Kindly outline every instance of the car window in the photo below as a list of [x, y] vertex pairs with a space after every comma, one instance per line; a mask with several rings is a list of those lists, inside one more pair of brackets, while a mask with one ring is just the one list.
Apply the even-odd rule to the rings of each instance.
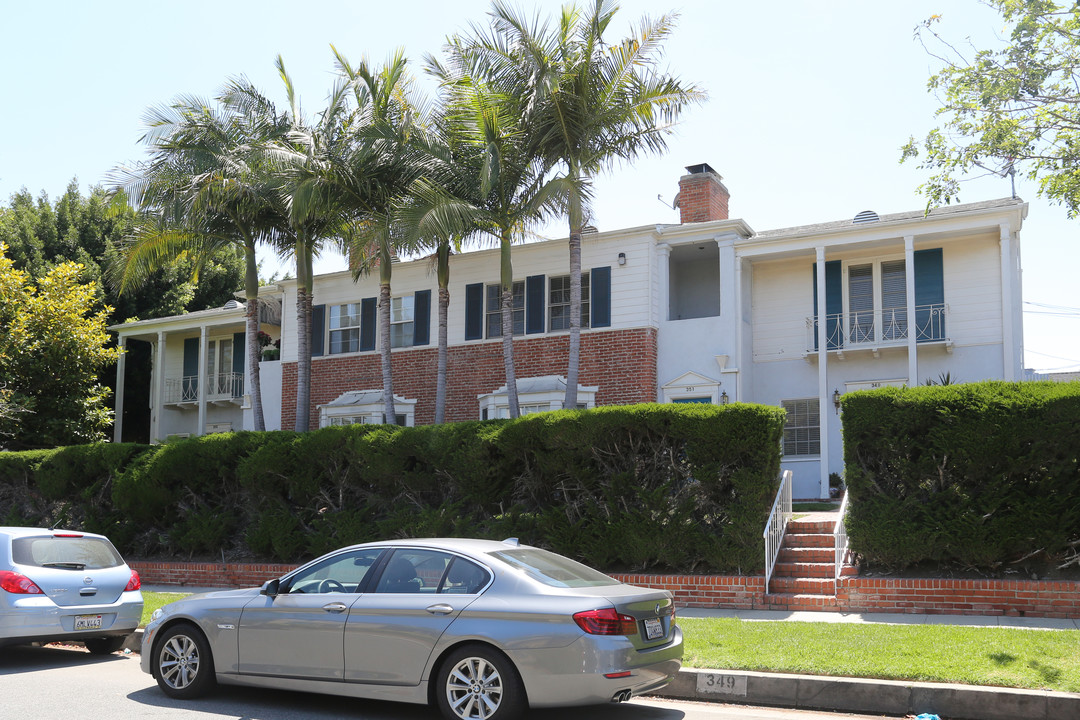
[[378, 558], [384, 552], [384, 548], [367, 548], [338, 554], [326, 559], [315, 565], [305, 568], [292, 576], [289, 582], [287, 592], [291, 594], [306, 593], [355, 593]]
[[76, 570], [94, 570], [122, 566], [124, 562], [120, 555], [109, 541], [103, 538], [79, 536], [40, 536], [15, 538], [12, 542], [12, 559], [16, 564], [43, 567], [51, 567]]
[[485, 587], [490, 577], [489, 572], [482, 567], [460, 557], [454, 557], [438, 591], [441, 594], [475, 594]]
[[447, 569], [454, 557], [447, 553], [431, 550], [396, 549], [382, 573], [375, 589], [376, 593], [436, 593], [443, 582]]
[[518, 548], [494, 551], [489, 554], [520, 570], [533, 579], [553, 587], [588, 587], [620, 584], [617, 580], [575, 561], [560, 555], [536, 548]]

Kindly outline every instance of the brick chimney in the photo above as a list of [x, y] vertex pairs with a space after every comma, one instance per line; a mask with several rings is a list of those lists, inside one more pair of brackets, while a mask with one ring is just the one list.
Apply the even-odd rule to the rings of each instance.
[[680, 210], [680, 223], [687, 223], [711, 221], [728, 219], [728, 203], [730, 195], [721, 178], [707, 163], [686, 166], [687, 174], [681, 177], [679, 183], [679, 193], [676, 199], [676, 203]]

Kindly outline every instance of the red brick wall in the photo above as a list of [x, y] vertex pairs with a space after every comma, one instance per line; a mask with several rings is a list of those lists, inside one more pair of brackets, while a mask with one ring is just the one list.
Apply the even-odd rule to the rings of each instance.
[[[804, 606], [776, 605], [764, 592], [764, 576], [614, 574], [620, 581], [672, 591], [679, 607], [738, 609], [771, 609], [926, 614], [1017, 616], [1059, 618], [1080, 618], [1080, 581], [1056, 581], [847, 578], [842, 581], [835, 603], [820, 602]], [[144, 584], [221, 587], [250, 587], [286, 573], [297, 566], [282, 564], [173, 563], [129, 561], [129, 565], [139, 572]]]
[[729, 218], [729, 194], [717, 175], [709, 171], [683, 176], [680, 180], [679, 200], [680, 222], [685, 223], [725, 220]]
[[[582, 334], [579, 384], [598, 387], [596, 405], [617, 405], [656, 401], [657, 334], [653, 327], [633, 330], [591, 331]], [[448, 380], [446, 419], [452, 421], [479, 420], [478, 395], [493, 391], [506, 384], [501, 341], [477, 341], [448, 348], [447, 374]], [[310, 428], [318, 427], [318, 405], [328, 403], [349, 390], [382, 389], [382, 380], [379, 354], [374, 352], [357, 355], [317, 357], [312, 360]], [[392, 369], [395, 395], [417, 400], [415, 424], [426, 424], [434, 421], [437, 363], [437, 348], [433, 347], [395, 349], [392, 353]], [[567, 335], [514, 339], [515, 372], [518, 378], [566, 374], [569, 339]], [[292, 429], [295, 425], [297, 363], [284, 363], [282, 370], [282, 429]]]

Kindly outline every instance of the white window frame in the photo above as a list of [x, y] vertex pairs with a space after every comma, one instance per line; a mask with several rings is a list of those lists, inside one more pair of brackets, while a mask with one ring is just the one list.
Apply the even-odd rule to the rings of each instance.
[[410, 347], [414, 345], [415, 321], [415, 314], [414, 295], [391, 297], [390, 322], [391, 348]]
[[[547, 306], [548, 318], [548, 332], [561, 332], [569, 330], [570, 282], [570, 274], [557, 276], [551, 276], [548, 280]], [[590, 271], [585, 271], [580, 274], [582, 279], [581, 316], [581, 328], [588, 328], [590, 324]], [[555, 327], [555, 308], [561, 309], [566, 308], [565, 318], [559, 318], [566, 323], [566, 327]], [[565, 302], [555, 302], [555, 293], [564, 294]], [[557, 281], [561, 284], [565, 282], [565, 287], [557, 290], [554, 285]]]
[[[358, 424], [383, 424], [383, 408], [382, 389], [373, 389], [364, 391], [346, 392], [330, 403], [318, 406], [320, 428], [332, 426]], [[408, 427], [414, 427], [416, 399], [408, 399], [395, 394], [394, 399], [396, 424]], [[363, 401], [338, 404], [346, 395], [363, 395]]]
[[[361, 317], [361, 302], [330, 305], [329, 309], [327, 345], [326, 351], [328, 355], [359, 352]], [[348, 342], [337, 341], [337, 349], [335, 349], [335, 333], [339, 338], [344, 336]], [[348, 308], [344, 315], [342, 308]], [[342, 321], [343, 316], [348, 324]]]
[[[565, 378], [558, 376], [545, 376], [540, 378], [526, 378], [518, 380], [519, 392], [518, 402], [520, 415], [523, 415], [562, 409], [565, 396]], [[484, 419], [509, 418], [509, 402], [507, 389], [505, 385], [492, 392], [478, 395], [479, 407], [479, 418]], [[591, 409], [596, 407], [595, 398], [598, 386], [587, 387], [578, 384], [578, 409]], [[562, 389], [548, 389], [535, 392], [521, 391], [522, 384], [532, 381], [549, 381], [553, 385], [558, 379], [562, 381]]]
[[[485, 285], [485, 294], [484, 337], [489, 338], [501, 338], [501, 283]], [[525, 335], [525, 281], [512, 282], [512, 320], [514, 327], [513, 336]], [[493, 322], [497, 322], [499, 326], [499, 332], [495, 333], [491, 332]]]
[[[911, 269], [906, 266], [906, 257], [900, 253], [869, 258], [845, 260], [843, 267], [842, 292], [843, 302], [843, 316], [842, 325], [844, 333], [843, 347], [850, 347], [870, 345], [884, 341], [891, 342], [902, 338], [894, 333], [891, 337], [885, 338], [885, 310], [904, 309], [905, 335], [913, 320], [906, 317], [906, 295], [904, 305], [894, 308], [883, 308], [883, 281], [882, 264], [898, 261], [904, 261], [905, 280]], [[851, 320], [853, 315], [850, 293], [850, 274], [851, 268], [870, 264], [872, 271], [872, 315], [873, 331], [871, 335], [859, 338], [854, 334]]]
[[[821, 403], [818, 397], [781, 400], [780, 407], [784, 409], [788, 416], [785, 420], [784, 434], [782, 442], [784, 459], [811, 458], [820, 457], [821, 439]], [[789, 408], [789, 403], [807, 403], [806, 411], [808, 415], [811, 411], [809, 404], [813, 403], [817, 404], [816, 424], [793, 425], [789, 427], [789, 422], [793, 409], [797, 412], [796, 408]], [[794, 452], [789, 452], [788, 432], [801, 430], [809, 431], [806, 440], [801, 440], [796, 437], [791, 441], [795, 445]], [[815, 429], [817, 433], [817, 453], [811, 450], [814, 440], [812, 436]], [[798, 445], [801, 441], [807, 444], [807, 452], [798, 452]]]

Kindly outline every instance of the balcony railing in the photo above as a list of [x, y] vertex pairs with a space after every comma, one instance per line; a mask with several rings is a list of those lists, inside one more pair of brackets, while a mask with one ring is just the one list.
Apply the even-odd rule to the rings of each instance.
[[[244, 391], [243, 373], [223, 373], [208, 378], [208, 390], [206, 397], [207, 402], [238, 399], [243, 397]], [[199, 378], [196, 374], [177, 378], [166, 378], [165, 403], [194, 403], [200, 401], [198, 392]]]
[[[869, 311], [856, 311], [826, 315], [826, 341], [828, 350], [845, 350], [874, 347], [901, 346], [907, 343], [912, 328], [906, 307]], [[949, 307], [944, 303], [916, 306], [914, 328], [916, 343], [947, 341], [946, 322]], [[818, 323], [816, 315], [806, 318], [807, 350], [814, 353], [818, 348]]]

